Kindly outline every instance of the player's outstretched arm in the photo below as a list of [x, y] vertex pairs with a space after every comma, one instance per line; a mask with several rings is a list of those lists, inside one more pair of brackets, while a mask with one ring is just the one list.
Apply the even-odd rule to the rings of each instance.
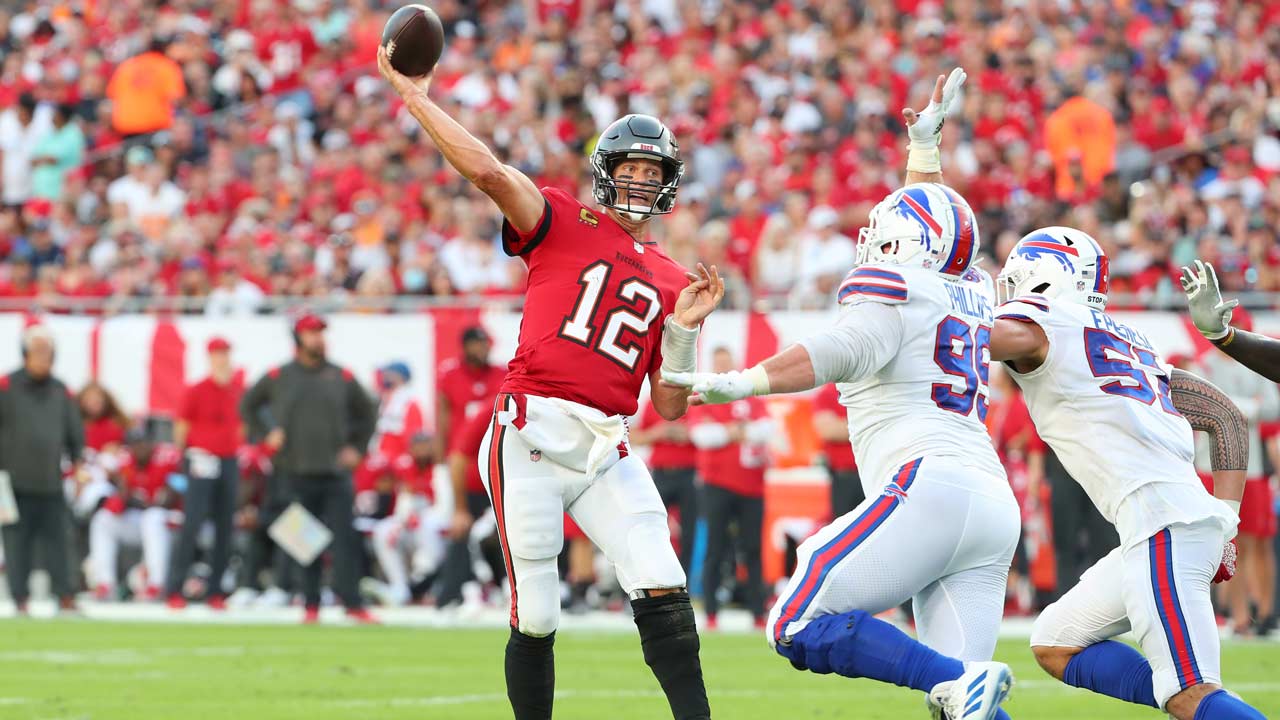
[[431, 77], [411, 78], [400, 73], [391, 67], [384, 48], [379, 46], [377, 59], [379, 70], [405, 102], [406, 106], [450, 164], [464, 177], [492, 199], [517, 231], [528, 233], [535, 230], [543, 215], [545, 200], [532, 180], [518, 170], [502, 163], [485, 144], [475, 137], [430, 99], [427, 92]]
[[908, 107], [902, 110], [910, 141], [905, 184], [926, 182], [941, 183], [940, 145], [942, 128], [951, 105], [967, 77], [962, 68], [956, 68], [947, 76], [939, 76], [928, 105], [918, 113]]
[[846, 311], [831, 329], [795, 344], [747, 370], [724, 373], [663, 373], [663, 383], [691, 389], [700, 403], [720, 404], [750, 396], [797, 392], [814, 388], [830, 382], [852, 382], [878, 371], [897, 353], [903, 333], [902, 318], [898, 307], [872, 302], [862, 302]]
[[1206, 432], [1212, 438], [1211, 465], [1215, 481], [1215, 496], [1233, 505], [1237, 512], [1243, 491], [1249, 451], [1249, 431], [1248, 422], [1242, 411], [1221, 390], [1205, 379], [1180, 369], [1174, 369], [1170, 377], [1170, 396], [1175, 408], [1188, 420], [1194, 430]]
[[1273, 382], [1280, 382], [1280, 341], [1258, 334], [1237, 329], [1230, 325], [1234, 308], [1239, 304], [1238, 300], [1223, 301], [1215, 271], [1211, 264], [1196, 260], [1193, 267], [1182, 267], [1181, 284], [1187, 296], [1192, 320], [1199, 331], [1225, 353], [1251, 370]]

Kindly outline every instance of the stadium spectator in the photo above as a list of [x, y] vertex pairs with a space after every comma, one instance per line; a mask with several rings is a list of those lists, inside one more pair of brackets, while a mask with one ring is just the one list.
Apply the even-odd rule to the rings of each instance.
[[113, 72], [105, 92], [111, 103], [111, 126], [114, 131], [127, 138], [133, 138], [169, 128], [173, 123], [175, 105], [186, 96], [186, 90], [181, 66], [165, 54], [169, 44], [159, 37], [153, 37], [146, 52], [123, 61]]
[[255, 313], [263, 306], [266, 296], [261, 288], [242, 274], [236, 262], [231, 260], [219, 260], [215, 266], [215, 283], [209, 292], [205, 307], [205, 314], [212, 316], [239, 315], [250, 315]]
[[397, 361], [384, 366], [379, 370], [380, 402], [375, 432], [371, 442], [370, 451], [391, 459], [399, 458], [409, 452], [411, 439], [420, 434], [424, 427], [424, 417], [413, 388], [409, 384], [411, 373], [407, 362]]
[[61, 610], [76, 611], [68, 545], [70, 530], [67, 503], [63, 489], [63, 462], [79, 463], [84, 445], [84, 431], [78, 408], [66, 386], [51, 374], [55, 349], [52, 336], [44, 326], [34, 325], [24, 329], [20, 341], [24, 366], [0, 378], [0, 466], [9, 476], [18, 512], [18, 522], [3, 527], [9, 588], [19, 614], [26, 614], [30, 593], [28, 584], [37, 545], [40, 550]]
[[798, 242], [799, 267], [797, 273], [798, 282], [793, 291], [792, 301], [799, 307], [808, 309], [829, 307], [838, 284], [853, 266], [855, 262], [855, 246], [851, 239], [838, 231], [839, 214], [832, 207], [820, 206], [810, 211], [806, 221], [807, 229]]
[[38, 139], [31, 150], [31, 196], [58, 201], [63, 197], [66, 175], [75, 170], [82, 164], [86, 147], [85, 137], [74, 117], [74, 109], [68, 104], [58, 104], [51, 113], [51, 127], [48, 132]]
[[210, 556], [210, 583], [205, 600], [211, 609], [225, 610], [226, 589], [223, 583], [229, 559], [239, 483], [239, 463], [237, 452], [244, 437], [238, 408], [243, 388], [235, 376], [229, 341], [215, 336], [206, 345], [210, 371], [209, 376], [187, 389], [174, 426], [174, 442], [182, 456], [182, 470], [187, 483], [183, 498], [184, 518], [173, 553], [165, 590], [168, 606], [178, 610], [186, 605], [182, 590], [195, 554], [197, 539], [207, 522], [213, 527], [213, 543]]
[[846, 408], [839, 403], [840, 393], [835, 384], [828, 384], [819, 389], [814, 399], [813, 423], [817, 434], [822, 443], [822, 452], [830, 478], [831, 517], [838, 517], [852, 510], [860, 504], [865, 497], [850, 440]]
[[33, 150], [40, 139], [51, 131], [53, 110], [48, 106], [38, 103], [31, 93], [23, 93], [15, 103], [0, 113], [0, 183], [2, 187], [0, 202], [12, 208], [18, 208], [31, 196], [33, 183], [32, 170]]
[[[273, 452], [273, 466], [285, 477], [289, 494], [334, 534], [330, 546], [334, 560], [335, 588], [350, 618], [361, 623], [376, 622], [363, 605], [357, 587], [357, 540], [353, 526], [354, 492], [351, 473], [358, 466], [374, 430], [376, 411], [370, 398], [351, 373], [327, 361], [324, 333], [327, 325], [318, 315], [304, 314], [293, 325], [296, 359], [267, 373], [244, 396], [240, 410], [252, 437], [264, 436], [264, 442]], [[319, 622], [322, 560], [318, 558], [301, 568], [305, 607], [304, 624]]]
[[85, 443], [86, 448], [95, 452], [113, 452], [122, 446], [130, 423], [127, 415], [123, 412], [114, 396], [96, 381], [91, 381], [79, 392], [78, 403], [84, 425]]
[[[703, 483], [703, 516], [706, 522], [707, 545], [703, 569], [703, 591], [708, 627], [714, 630], [718, 625], [719, 595], [726, 565], [731, 569], [730, 577], [735, 579], [739, 556], [746, 568], [746, 583], [742, 590], [743, 601], [759, 628], [765, 625], [761, 550], [764, 504], [764, 474], [768, 456], [767, 442], [775, 429], [762, 400], [750, 398], [723, 405], [695, 406], [689, 412], [689, 437], [697, 452], [696, 459], [698, 474]], [[713, 353], [712, 372], [726, 372], [738, 366], [726, 348], [717, 348]]]
[[675, 421], [665, 421], [657, 412], [650, 402], [642, 408], [638, 424], [629, 434], [633, 445], [647, 446], [651, 449], [647, 462], [656, 486], [668, 511], [669, 524], [673, 526], [673, 535], [678, 543], [680, 562], [687, 575], [692, 567], [693, 545], [699, 512], [698, 496], [699, 490], [695, 476], [696, 450], [689, 438], [689, 426], [685, 417]]
[[165, 585], [171, 556], [172, 532], [169, 526], [170, 512], [179, 499], [169, 484], [171, 476], [180, 469], [181, 455], [175, 447], [157, 443], [146, 426], [130, 428], [126, 443], [111, 479], [115, 487], [92, 516], [89, 525], [89, 549], [88, 566], [96, 600], [104, 601], [116, 599], [119, 573], [118, 554], [121, 545], [140, 547], [143, 555], [143, 575], [135, 594], [138, 599], [148, 602], [158, 600]]

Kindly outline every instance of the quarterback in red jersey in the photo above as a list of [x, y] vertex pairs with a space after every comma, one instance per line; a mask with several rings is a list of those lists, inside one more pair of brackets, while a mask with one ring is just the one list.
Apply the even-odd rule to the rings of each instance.
[[658, 383], [659, 370], [694, 366], [699, 325], [724, 296], [723, 283], [714, 267], [688, 274], [649, 239], [648, 225], [653, 216], [672, 212], [683, 169], [677, 142], [665, 125], [649, 115], [628, 115], [614, 122], [600, 134], [590, 159], [595, 203], [591, 208], [561, 190], [537, 187], [526, 175], [504, 163], [427, 96], [431, 75], [412, 79], [395, 71], [380, 47], [378, 66], [449, 164], [493, 200], [504, 215], [503, 246], [507, 254], [523, 257], [530, 269], [519, 343], [481, 450], [481, 472], [492, 501], [511, 585], [511, 628], [505, 665], [508, 694], [516, 720], [551, 719], [554, 693], [553, 643], [560, 613], [557, 557], [564, 545], [562, 514], [566, 511], [615, 566], [620, 583], [630, 596], [645, 659], [662, 686], [676, 720], [703, 720], [711, 717], [698, 656], [699, 643], [684, 572], [668, 540], [665, 509], [645, 465], [629, 452], [624, 417], [636, 412], [638, 395], [647, 377], [654, 408], [668, 420], [687, 411], [688, 391]]

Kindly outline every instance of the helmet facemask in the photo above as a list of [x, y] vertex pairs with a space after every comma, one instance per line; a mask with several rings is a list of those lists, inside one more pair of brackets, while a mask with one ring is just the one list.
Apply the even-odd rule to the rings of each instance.
[[[594, 178], [593, 192], [596, 200], [602, 206], [616, 210], [633, 222], [641, 222], [655, 215], [667, 214], [673, 211], [678, 187], [684, 171], [682, 162], [647, 152], [619, 151], [607, 153], [597, 152], [591, 155], [591, 166]], [[613, 170], [617, 164], [628, 159], [645, 159], [658, 161], [663, 170], [663, 182], [628, 180], [613, 178]], [[630, 192], [638, 192], [653, 198], [648, 204], [631, 202]]]

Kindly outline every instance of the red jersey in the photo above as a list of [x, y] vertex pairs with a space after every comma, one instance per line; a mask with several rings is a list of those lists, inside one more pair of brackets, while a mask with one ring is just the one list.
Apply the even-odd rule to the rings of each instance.
[[85, 422], [85, 446], [96, 451], [101, 451], [107, 444], [123, 444], [125, 436], [125, 428], [112, 417], [102, 417]]
[[[851, 443], [848, 439], [837, 441], [823, 441], [822, 445], [823, 451], [830, 469], [837, 472], [856, 471], [857, 467]], [[814, 398], [814, 412], [827, 411], [835, 413], [842, 418], [847, 418], [847, 409], [839, 403], [839, 393], [834, 383], [829, 383], [821, 388]]]
[[661, 366], [660, 347], [663, 323], [674, 308], [679, 293], [687, 284], [684, 269], [654, 244], [638, 243], [605, 213], [591, 209], [558, 188], [542, 188], [546, 208], [534, 231], [522, 235], [504, 220], [503, 249], [508, 255], [524, 257], [530, 271], [517, 351], [501, 391], [559, 398], [592, 407], [610, 415], [635, 415], [643, 380]]
[[492, 413], [480, 413], [457, 426], [459, 431], [456, 446], [453, 451], [463, 454], [468, 460], [466, 475], [466, 492], [471, 493], [486, 493], [481, 477], [479, 467], [479, 453], [486, 433], [492, 420]]
[[[655, 440], [652, 444], [648, 466], [653, 469], [694, 468], [696, 463], [696, 449], [689, 441], [677, 442], [669, 440]], [[675, 421], [666, 421], [658, 413], [652, 404], [648, 403], [641, 411], [638, 428], [647, 429], [668, 424], [687, 424], [685, 417]]]
[[219, 384], [210, 377], [190, 387], [185, 394], [178, 417], [190, 424], [186, 442], [189, 447], [200, 449], [219, 457], [228, 458], [235, 455], [241, 438], [241, 420], [239, 412], [239, 402], [243, 389], [233, 382], [223, 385]]
[[260, 59], [272, 73], [273, 81], [270, 91], [275, 92], [294, 90], [301, 86], [301, 73], [312, 57], [320, 49], [309, 27], [304, 22], [286, 27], [277, 27], [260, 34], [257, 39]]
[[[723, 446], [712, 449], [698, 449], [696, 455], [696, 465], [699, 476], [706, 484], [724, 488], [743, 495], [762, 498], [764, 491], [764, 477], [767, 461], [767, 448], [761, 444], [731, 442]], [[759, 398], [752, 397], [720, 405], [693, 406], [688, 414], [691, 427], [706, 423], [726, 424], [747, 423], [768, 417], [767, 408]]]
[[392, 465], [399, 487], [410, 493], [425, 496], [429, 501], [434, 501], [435, 495], [435, 489], [433, 483], [435, 464], [421, 466], [416, 463], [411, 455], [406, 453], [399, 456], [393, 461]]
[[149, 504], [153, 504], [159, 491], [166, 486], [170, 475], [178, 472], [182, 456], [176, 447], [169, 445], [158, 445], [154, 449], [146, 464], [140, 464], [131, 453], [125, 453], [119, 471], [123, 479], [123, 486], [126, 494], [140, 499]]
[[460, 361], [452, 361], [442, 369], [438, 383], [439, 393], [448, 401], [451, 412], [446, 445], [447, 452], [455, 449], [462, 427], [473, 417], [481, 415], [487, 418], [491, 416], [496, 396], [507, 372], [499, 366], [476, 367]]

